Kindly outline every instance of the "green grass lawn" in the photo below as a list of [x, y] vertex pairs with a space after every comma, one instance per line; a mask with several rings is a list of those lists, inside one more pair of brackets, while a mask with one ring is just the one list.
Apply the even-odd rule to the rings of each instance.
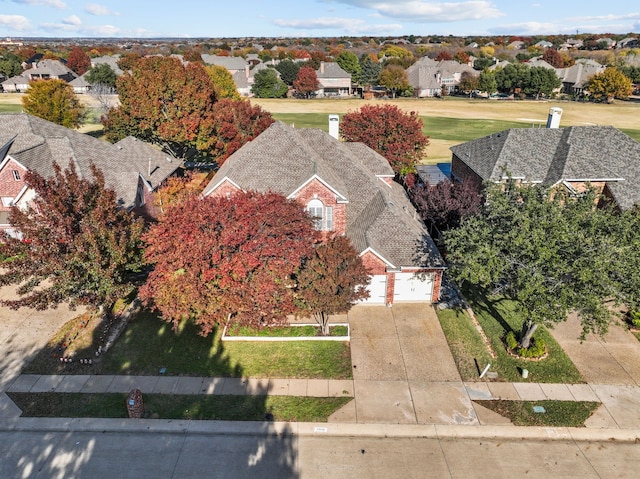
[[[485, 400], [475, 402], [509, 419], [517, 426], [569, 427], [584, 427], [585, 422], [601, 404], [597, 402], [559, 401], [555, 400], [531, 401]], [[535, 413], [532, 406], [541, 406], [545, 409], [545, 413]]]
[[0, 113], [17, 113], [22, 112], [23, 109], [21, 104], [4, 103], [0, 103]]
[[[273, 415], [269, 420], [282, 421], [313, 422], [326, 422], [329, 415], [353, 399], [349, 397], [328, 398], [283, 396], [234, 396], [145, 394], [143, 398], [146, 416], [156, 419], [254, 421], [264, 421], [267, 413]], [[129, 394], [34, 393], [9, 393], [11, 398], [23, 410], [22, 417], [82, 417], [123, 418], [127, 417], [126, 400]]]
[[[486, 297], [477, 292], [464, 291], [477, 319], [497, 354], [497, 358], [491, 358], [480, 335], [475, 329], [466, 312], [449, 310], [439, 310], [438, 314], [442, 327], [463, 380], [477, 380], [479, 376], [478, 368], [482, 369], [491, 362], [491, 371], [497, 372], [501, 380], [512, 382], [575, 383], [583, 383], [584, 380], [567, 355], [545, 328], [540, 327], [535, 336], [543, 338], [547, 346], [548, 357], [537, 361], [514, 358], [507, 353], [502, 340], [508, 331], [513, 330], [518, 334], [522, 325], [522, 320], [517, 312], [515, 303], [504, 298]], [[522, 379], [521, 369], [527, 369], [529, 373], [528, 379]]]
[[[132, 320], [112, 348], [90, 366], [80, 365], [77, 360], [72, 365], [62, 364], [53, 358], [60, 340], [71, 333], [64, 333], [53, 338], [50, 342], [27, 367], [24, 372], [34, 374], [105, 374], [158, 375], [161, 368], [166, 368], [166, 375], [184, 375], [214, 377], [258, 377], [351, 379], [351, 357], [348, 343], [333, 341], [255, 342], [223, 343], [219, 340], [221, 332], [217, 331], [206, 338], [199, 335], [196, 325], [188, 323], [177, 331], [173, 331], [170, 324], [160, 320], [155, 314], [145, 311]], [[84, 338], [85, 344], [76, 351], [76, 358], [92, 356], [91, 338], [84, 333], [76, 341]], [[101, 333], [97, 326], [93, 338], [94, 342]]]

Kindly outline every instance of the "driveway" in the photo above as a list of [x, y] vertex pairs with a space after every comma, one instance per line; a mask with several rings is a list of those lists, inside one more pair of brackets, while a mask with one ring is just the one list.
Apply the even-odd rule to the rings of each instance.
[[[56, 309], [51, 309], [44, 311], [38, 311], [26, 308], [15, 310], [0, 306], [0, 377], [0, 417], [10, 417], [15, 416], [15, 405], [3, 393], [19, 374], [22, 369], [42, 347], [46, 344], [49, 339], [65, 322], [81, 313], [82, 310], [71, 311], [65, 306], [61, 306]], [[16, 298], [14, 287], [2, 287], [0, 291], [0, 300]]]
[[581, 329], [580, 322], [576, 315], [570, 315], [567, 321], [556, 325], [550, 332], [568, 355], [585, 379], [588, 384], [627, 385], [640, 386], [640, 343], [628, 329], [618, 321], [611, 324], [608, 333], [603, 339], [591, 333], [583, 343], [579, 339]]

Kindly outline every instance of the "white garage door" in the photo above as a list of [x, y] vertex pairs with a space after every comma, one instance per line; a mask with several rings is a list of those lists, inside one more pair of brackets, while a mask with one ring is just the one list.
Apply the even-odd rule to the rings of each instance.
[[395, 273], [394, 301], [431, 301], [433, 289], [433, 282], [432, 275], [427, 273]]
[[386, 304], [386, 297], [387, 275], [371, 275], [371, 281], [368, 288], [370, 295], [367, 299], [361, 301], [361, 303], [368, 304]]

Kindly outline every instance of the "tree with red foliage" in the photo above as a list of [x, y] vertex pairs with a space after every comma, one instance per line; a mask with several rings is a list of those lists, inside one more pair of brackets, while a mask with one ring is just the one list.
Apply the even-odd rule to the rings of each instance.
[[470, 55], [466, 52], [462, 50], [458, 50], [454, 56], [453, 59], [459, 63], [465, 65], [469, 63], [470, 61]]
[[78, 304], [109, 307], [132, 290], [135, 277], [142, 269], [142, 221], [118, 206], [115, 191], [106, 188], [103, 173], [92, 166], [93, 179], [81, 178], [72, 161], [64, 171], [54, 162], [52, 178], [45, 178], [33, 172], [26, 173], [25, 182], [35, 193], [35, 197], [25, 209], [16, 207], [10, 213], [9, 222], [20, 234], [20, 238], [4, 234], [1, 250], [3, 257], [12, 259], [3, 262], [0, 285], [17, 284], [19, 299], [3, 300], [1, 304], [16, 309], [24, 306], [42, 310], [69, 301], [72, 307]]
[[256, 137], [269, 127], [274, 121], [272, 115], [258, 105], [253, 105], [247, 100], [221, 99], [216, 103], [211, 132], [213, 143], [210, 151], [219, 167], [232, 154], [242, 146]]
[[258, 327], [285, 322], [286, 316], [296, 311], [293, 292], [293, 276], [300, 266], [304, 257], [310, 257], [318, 233], [313, 229], [313, 221], [299, 204], [276, 193], [239, 192], [229, 197], [209, 197], [202, 199], [192, 197], [168, 210], [145, 236], [147, 247], [144, 257], [154, 268], [140, 292], [140, 297], [148, 304], [161, 313], [164, 320], [172, 323], [175, 329], [183, 320], [191, 320], [199, 325], [202, 336], [207, 336], [218, 326], [229, 322]]
[[66, 66], [80, 76], [87, 72], [91, 67], [91, 60], [87, 54], [79, 47], [75, 46], [71, 51], [69, 56], [67, 60]]
[[317, 70], [320, 68], [320, 62], [330, 62], [331, 58], [321, 51], [315, 50], [310, 53], [310, 58], [307, 62], [306, 65], [311, 67]]
[[300, 69], [296, 78], [293, 83], [293, 85], [298, 94], [308, 98], [319, 88], [319, 84], [316, 72], [312, 67], [307, 66], [300, 68]]
[[397, 175], [404, 176], [416, 170], [415, 166], [422, 158], [430, 140], [422, 131], [423, 122], [415, 111], [407, 113], [396, 106], [387, 104], [388, 105], [366, 105], [354, 112], [347, 113], [343, 118], [340, 129], [342, 137], [347, 141], [362, 142], [386, 158]]
[[564, 68], [564, 60], [560, 53], [556, 49], [552, 48], [546, 48], [542, 55], [542, 59], [549, 64], [555, 68]]
[[463, 219], [479, 212], [482, 202], [482, 196], [474, 185], [470, 181], [456, 182], [445, 180], [433, 186], [428, 184], [411, 186], [408, 191], [410, 197], [424, 222], [433, 225], [439, 230], [443, 231], [452, 228], [458, 227]]
[[435, 58], [435, 61], [448, 61], [453, 60], [453, 56], [450, 52], [446, 50], [441, 50]]
[[329, 335], [329, 315], [347, 313], [356, 302], [369, 297], [369, 293], [366, 288], [370, 280], [369, 272], [363, 263], [358, 253], [352, 245], [349, 239], [343, 236], [339, 236], [330, 239], [324, 244], [318, 245], [314, 250], [312, 256], [305, 260], [302, 267], [296, 276], [296, 301], [303, 312], [311, 313], [316, 321], [321, 326], [323, 335]]

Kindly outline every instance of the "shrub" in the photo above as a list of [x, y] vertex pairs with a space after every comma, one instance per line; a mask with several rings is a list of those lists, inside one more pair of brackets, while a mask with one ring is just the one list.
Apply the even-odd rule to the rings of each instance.
[[515, 334], [512, 330], [506, 335], [505, 340], [508, 349], [512, 351], [515, 351], [518, 346], [518, 343], [516, 339]]
[[510, 331], [505, 337], [505, 342], [509, 351], [523, 358], [538, 358], [543, 356], [546, 351], [546, 345], [543, 339], [539, 338], [532, 338], [529, 348], [520, 347], [514, 332]]
[[630, 321], [632, 325], [635, 328], [639, 328], [640, 330], [640, 311], [631, 311], [630, 314]]

